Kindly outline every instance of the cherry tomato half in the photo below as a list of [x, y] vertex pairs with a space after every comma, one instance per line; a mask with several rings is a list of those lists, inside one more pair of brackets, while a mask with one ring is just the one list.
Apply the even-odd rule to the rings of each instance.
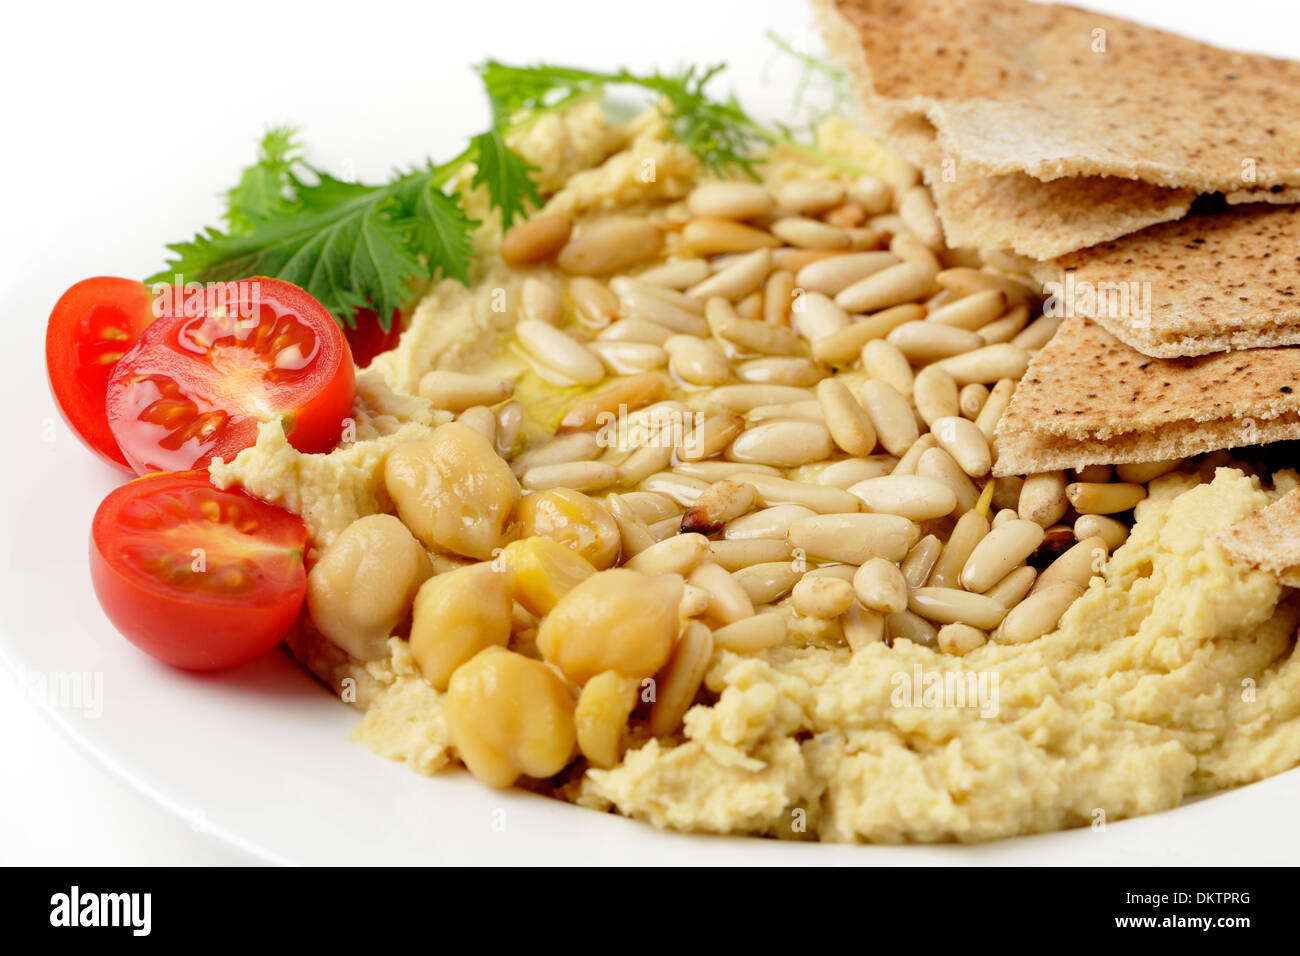
[[93, 518], [90, 550], [91, 578], [101, 606], [115, 627], [136, 646], [165, 663], [192, 670], [217, 670], [250, 661], [274, 647], [295, 624], [305, 596], [307, 531], [299, 517], [238, 490], [220, 490], [209, 484], [207, 472], [158, 473], [131, 481], [107, 495]]
[[110, 375], [118, 359], [133, 346], [154, 317], [150, 288], [137, 281], [112, 277], [95, 277], [74, 284], [58, 299], [48, 320], [45, 347], [47, 372], [53, 395], [63, 417], [81, 440], [104, 460], [127, 471], [131, 469], [112, 432], [105, 412], [105, 397]]
[[355, 370], [348, 346], [333, 317], [317, 300], [295, 285], [268, 278], [254, 278], [200, 287], [176, 287], [159, 297], [168, 299], [162, 314], [117, 364], [109, 380], [107, 392], [108, 421], [122, 453], [137, 473], [203, 468], [216, 456], [227, 459], [255, 442], [258, 424], [279, 418], [292, 445], [303, 452], [324, 452], [336, 445], [354, 398]]
[[366, 368], [376, 356], [393, 348], [398, 344], [402, 330], [402, 317], [400, 311], [395, 310], [388, 330], [384, 331], [380, 325], [378, 314], [374, 309], [365, 308], [357, 310], [353, 317], [354, 327], [344, 328], [344, 334], [348, 342], [357, 368]]

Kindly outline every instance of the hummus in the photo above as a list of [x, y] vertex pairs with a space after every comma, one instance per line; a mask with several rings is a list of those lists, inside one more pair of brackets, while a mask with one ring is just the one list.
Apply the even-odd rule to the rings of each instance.
[[[989, 643], [958, 658], [902, 639], [849, 651], [837, 625], [793, 628], [788, 643], [750, 655], [715, 651], [706, 676], [707, 700], [690, 708], [676, 738], [632, 740], [620, 763], [536, 784], [557, 797], [673, 829], [841, 841], [974, 841], [1089, 824], [1171, 808], [1186, 797], [1259, 779], [1300, 763], [1300, 667], [1293, 654], [1300, 607], [1273, 575], [1231, 563], [1214, 539], [1219, 532], [1297, 485], [1294, 473], [1278, 473], [1268, 485], [1227, 461], [1158, 478], [1137, 508], [1134, 530], [1051, 634], [1025, 645]], [[396, 444], [426, 436], [449, 416], [415, 395], [419, 378], [430, 369], [507, 370], [521, 381], [516, 395], [530, 410], [528, 369], [503, 350], [516, 318], [498, 302], [516, 303], [522, 279], [548, 269], [507, 269], [497, 254], [500, 226], [477, 196], [482, 226], [472, 287], [445, 280], [426, 289], [398, 346], [359, 376], [354, 436], [328, 455], [295, 452], [275, 424], [263, 426], [255, 446], [211, 468], [217, 486], [236, 485], [302, 515], [319, 550], [360, 516], [394, 510], [382, 483], [385, 457]], [[607, 122], [596, 105], [535, 123], [516, 142], [551, 196], [547, 210], [592, 216], [679, 200], [701, 176], [693, 154], [669, 139], [653, 113], [621, 127]], [[376, 752], [430, 775], [455, 760], [439, 693], [421, 677], [405, 641], [393, 636], [388, 657], [363, 664], [322, 638], [306, 620], [289, 644], [302, 662], [364, 714], [352, 737]], [[898, 183], [907, 170], [846, 124], [830, 123], [819, 141], [825, 151]], [[763, 168], [769, 180], [840, 174], [778, 151]]]

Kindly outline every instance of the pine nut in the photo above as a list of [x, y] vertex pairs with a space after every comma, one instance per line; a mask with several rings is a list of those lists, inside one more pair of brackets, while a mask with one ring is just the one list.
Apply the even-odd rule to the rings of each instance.
[[926, 451], [937, 447], [937, 443], [932, 433], [927, 432], [918, 436], [919, 437], [898, 460], [891, 472], [893, 476], [908, 476], [915, 475], [921, 458]]
[[744, 540], [756, 538], [785, 539], [790, 526], [796, 521], [815, 516], [815, 511], [799, 505], [777, 505], [739, 517], [727, 523], [723, 536], [728, 540]]
[[643, 319], [680, 333], [699, 336], [707, 334], [708, 326], [701, 316], [651, 291], [651, 287], [630, 282], [621, 283], [616, 293], [619, 305], [619, 314], [625, 318]]
[[1080, 541], [1093, 537], [1101, 537], [1110, 553], [1114, 552], [1126, 542], [1130, 532], [1128, 526], [1118, 520], [1100, 515], [1082, 515], [1075, 521], [1074, 532], [1076, 539]]
[[735, 439], [726, 451], [726, 456], [733, 461], [752, 462], [780, 467], [792, 467], [827, 458], [831, 452], [831, 437], [825, 426], [815, 422], [774, 420], [748, 429]]
[[598, 490], [613, 485], [618, 478], [617, 469], [607, 463], [594, 461], [580, 461], [556, 464], [535, 466], [522, 473], [521, 484], [525, 489], [537, 491], [563, 487], [578, 491]]
[[557, 430], [563, 432], [600, 428], [611, 423], [613, 416], [628, 411], [640, 409], [659, 399], [663, 393], [664, 383], [662, 376], [654, 372], [646, 372], [626, 379], [596, 394], [580, 399], [568, 408], [562, 417]]
[[1083, 593], [1083, 589], [1072, 582], [1061, 582], [1029, 596], [1011, 610], [993, 636], [996, 641], [1005, 644], [1017, 644], [1032, 641], [1055, 629], [1065, 611]]
[[821, 515], [831, 515], [856, 512], [862, 508], [859, 500], [847, 491], [836, 488], [813, 485], [776, 476], [754, 473], [745, 479], [754, 486], [762, 503], [769, 506], [780, 504], [799, 504], [809, 508]]
[[986, 630], [996, 628], [1006, 615], [1008, 610], [986, 596], [955, 588], [933, 587], [922, 587], [911, 591], [908, 600], [908, 610], [928, 620], [942, 624], [963, 623]]
[[730, 624], [713, 632], [714, 644], [715, 648], [743, 654], [751, 654], [783, 643], [787, 635], [787, 626], [785, 616], [779, 613], [766, 613], [753, 615]]
[[577, 432], [559, 436], [545, 443], [522, 453], [515, 458], [511, 466], [517, 475], [537, 466], [560, 464], [576, 461], [591, 460], [600, 452], [599, 440], [593, 432]]
[[1033, 291], [1023, 284], [998, 274], [967, 267], [956, 267], [943, 270], [936, 277], [936, 282], [945, 289], [950, 289], [963, 296], [990, 289], [1000, 291], [1005, 295], [1008, 305], [1028, 302], [1034, 295]]
[[876, 339], [866, 343], [862, 350], [861, 361], [863, 368], [870, 377], [887, 383], [902, 396], [908, 397], [912, 394], [914, 383], [913, 372], [907, 358], [897, 347], [885, 340]]
[[599, 358], [575, 340], [555, 327], [540, 322], [524, 320], [517, 323], [515, 330], [519, 342], [536, 361], [582, 384], [595, 384], [605, 377], [604, 367]]
[[911, 232], [898, 232], [891, 237], [889, 243], [889, 251], [903, 261], [914, 262], [925, 265], [937, 272], [941, 269], [942, 265], [932, 249], [927, 246], [924, 242]]
[[1037, 577], [1037, 570], [1028, 565], [1021, 565], [984, 593], [1004, 607], [1013, 608], [1029, 593]]
[[981, 492], [948, 452], [939, 446], [925, 450], [918, 460], [916, 471], [917, 476], [938, 480], [948, 487], [956, 497], [956, 509], [960, 514], [975, 508]]
[[597, 342], [628, 342], [652, 345], [661, 347], [674, 335], [673, 331], [655, 323], [637, 319], [625, 319], [614, 322], [597, 334]]
[[1000, 318], [979, 329], [978, 334], [981, 340], [987, 344], [994, 344], [1011, 342], [1027, 325], [1029, 318], [1029, 311], [1028, 306], [1021, 304], [1014, 307]]
[[918, 185], [904, 192], [899, 198], [898, 214], [906, 226], [928, 247], [935, 250], [944, 248], [944, 234], [929, 191], [926, 187]]
[[928, 321], [974, 332], [996, 320], [1005, 312], [1007, 300], [1005, 294], [996, 289], [986, 289], [981, 291], [977, 291], [934, 309], [928, 316]]
[[709, 541], [701, 534], [676, 534], [643, 550], [625, 563], [626, 568], [648, 574], [678, 574], [687, 577], [709, 554]]
[[675, 732], [693, 701], [705, 676], [713, 650], [713, 636], [708, 627], [692, 620], [687, 625], [660, 679], [657, 697], [650, 710], [649, 729], [654, 736], [663, 737]]
[[725, 219], [713, 217], [697, 217], [686, 224], [680, 235], [685, 246], [698, 255], [710, 256], [728, 253], [747, 252], [766, 247], [770, 248], [781, 245], [779, 240], [766, 231]]
[[991, 443], [995, 440], [995, 431], [998, 422], [1008, 406], [1014, 393], [1016, 385], [1012, 379], [1006, 378], [998, 381], [990, 391], [988, 398], [975, 420], [976, 425], [984, 435], [987, 441]]
[[826, 211], [823, 215], [824, 222], [839, 228], [848, 229], [859, 226], [867, 216], [861, 206], [851, 200], [848, 200]]
[[711, 457], [722, 452], [744, 429], [745, 425], [744, 419], [734, 415], [714, 415], [705, 419], [690, 432], [682, 446], [678, 451], [678, 456], [685, 461], [696, 461]]
[[703, 184], [694, 188], [686, 199], [687, 207], [693, 215], [725, 219], [742, 220], [758, 218], [772, 211], [775, 205], [773, 198], [764, 187], [755, 183], [737, 182], [719, 182]]
[[792, 306], [792, 324], [800, 336], [810, 342], [815, 342], [827, 336], [838, 332], [849, 326], [851, 321], [847, 313], [828, 296], [815, 292], [806, 292], [796, 298]]
[[1063, 317], [1049, 316], [1042, 316], [1031, 323], [1011, 340], [1012, 344], [1028, 351], [1032, 351], [1043, 347], [1053, 336], [1063, 321]]
[[759, 565], [779, 562], [791, 566], [791, 554], [789, 545], [784, 541], [773, 539], [744, 539], [742, 540], [720, 540], [711, 542], [711, 559], [733, 573], [737, 573], [743, 569]]
[[743, 413], [763, 405], [783, 404], [815, 400], [815, 394], [809, 389], [778, 385], [746, 385], [724, 386], [712, 389], [707, 395], [708, 402], [738, 413]]
[[515, 383], [509, 379], [490, 377], [437, 369], [429, 372], [420, 378], [418, 389], [420, 396], [430, 401], [436, 407], [456, 414], [474, 406], [496, 404], [510, 398], [515, 388]]
[[806, 575], [794, 587], [792, 593], [792, 604], [796, 612], [803, 616], [821, 619], [832, 619], [838, 617], [849, 609], [854, 600], [853, 586], [848, 582], [835, 577]]
[[1017, 510], [1008, 508], [997, 511], [991, 523], [991, 527], [995, 530], [1005, 524], [1019, 520]]
[[819, 515], [798, 520], [791, 524], [786, 538], [790, 545], [820, 559], [858, 565], [873, 557], [881, 557], [894, 562], [902, 561], [921, 536], [916, 525], [906, 518], [892, 514], [858, 514]]
[[760, 321], [740, 318], [725, 299], [714, 297], [706, 301], [706, 313], [709, 327], [715, 336], [746, 352], [773, 355], [794, 355], [800, 351], [798, 338], [793, 329]]
[[619, 530], [622, 556], [626, 559], [642, 552], [654, 544], [655, 540], [644, 521], [617, 495], [612, 494], [605, 497], [605, 503]]
[[784, 246], [773, 250], [773, 262], [777, 268], [796, 273], [809, 264], [834, 256], [843, 254], [832, 250], [797, 249], [792, 247]]
[[826, 486], [845, 489], [861, 481], [889, 474], [894, 462], [892, 456], [857, 457], [828, 464], [816, 476], [817, 483]]
[[890, 475], [866, 480], [851, 487], [849, 491], [860, 499], [870, 513], [897, 515], [916, 521], [923, 521], [944, 517], [953, 511], [957, 503], [956, 494], [945, 484], [938, 480], [917, 475]]
[[522, 403], [512, 400], [501, 405], [496, 414], [497, 421], [495, 445], [498, 455], [504, 458], [510, 458], [517, 447], [522, 430], [524, 414]]
[[916, 373], [913, 384], [913, 400], [919, 413], [929, 427], [936, 421], [943, 418], [953, 417], [959, 414], [959, 393], [957, 385], [949, 373], [935, 365], [929, 365]]
[[1147, 494], [1145, 487], [1139, 484], [1131, 483], [1073, 482], [1066, 487], [1066, 495], [1071, 505], [1081, 514], [1113, 514], [1133, 509]]
[[687, 579], [688, 584], [704, 590], [710, 598], [707, 610], [703, 614], [703, 621], [711, 627], [723, 627], [755, 615], [753, 603], [743, 588], [728, 571], [712, 561], [704, 561], [690, 573]]
[[924, 298], [933, 286], [936, 273], [928, 264], [904, 261], [860, 280], [836, 295], [835, 302], [848, 312], [862, 312], [875, 311]]
[[782, 269], [771, 273], [767, 279], [763, 294], [763, 320], [770, 325], [785, 326], [789, 324], [794, 292], [796, 287], [795, 278], [790, 271]]
[[579, 276], [570, 279], [568, 285], [569, 296], [573, 303], [575, 314], [580, 323], [595, 328], [605, 329], [619, 318], [618, 299], [610, 289], [601, 281], [587, 277]]
[[732, 300], [741, 298], [757, 290], [772, 271], [773, 264], [772, 251], [767, 248], [760, 248], [749, 253], [738, 256], [724, 268], [688, 289], [687, 294], [700, 301], [715, 297]]
[[789, 244], [799, 248], [833, 250], [847, 249], [851, 244], [850, 236], [844, 230], [815, 219], [798, 216], [791, 216], [775, 221], [771, 227], [771, 233]]
[[693, 478], [669, 472], [659, 472], [643, 478], [639, 485], [641, 490], [657, 492], [665, 495], [685, 508], [693, 505], [709, 486], [709, 483]]
[[925, 318], [925, 307], [915, 303], [905, 303], [853, 322], [849, 325], [815, 340], [811, 344], [812, 356], [818, 361], [843, 365], [856, 359], [867, 342], [885, 337], [895, 328], [907, 322]]
[[908, 586], [912, 588], [924, 586], [943, 549], [943, 544], [936, 535], [930, 534], [918, 541], [908, 553], [901, 566], [901, 572]]
[[988, 345], [960, 355], [940, 360], [938, 364], [950, 373], [959, 386], [974, 383], [987, 384], [1003, 379], [1019, 379], [1027, 368], [1029, 356], [1026, 351], [1010, 344]]
[[643, 521], [656, 522], [682, 513], [681, 507], [665, 496], [654, 492], [630, 491], [617, 494], [612, 493], [606, 497], [609, 499], [616, 498], [631, 509], [633, 513]]
[[780, 419], [794, 419], [825, 424], [825, 418], [820, 403], [814, 399], [800, 402], [758, 406], [748, 411], [745, 417], [750, 424], [757, 424], [762, 422]]
[[614, 375], [631, 375], [664, 367], [668, 362], [668, 354], [662, 347], [646, 343], [597, 340], [587, 343], [586, 347], [600, 358], [609, 372]]
[[883, 179], [871, 174], [863, 174], [848, 185], [848, 196], [863, 207], [864, 212], [868, 215], [878, 215], [889, 210], [893, 204], [893, 193]]
[[957, 355], [982, 347], [984, 343], [978, 333], [955, 327], [924, 320], [905, 323], [892, 331], [885, 340], [897, 348], [910, 361], [921, 364]]
[[559, 295], [550, 284], [534, 277], [528, 277], [522, 285], [519, 312], [521, 318], [553, 324], [560, 319], [563, 309], [563, 304]]
[[664, 343], [664, 348], [669, 356], [669, 369], [672, 374], [689, 384], [701, 386], [715, 386], [726, 382], [731, 376], [730, 365], [721, 349], [713, 341], [686, 335], [674, 336]]
[[960, 414], [971, 421], [975, 421], [987, 400], [989, 395], [989, 389], [984, 385], [977, 383], [971, 383], [961, 388], [958, 397], [958, 402]]
[[776, 602], [789, 593], [802, 575], [794, 567], [789, 559], [772, 562], [765, 562], [744, 567], [732, 572], [736, 580], [744, 590], [754, 605], [768, 604]]
[[496, 416], [487, 406], [479, 405], [467, 409], [459, 414], [456, 420], [480, 433], [484, 438], [495, 446], [496, 438]]
[[572, 274], [587, 275], [603, 275], [625, 270], [655, 257], [661, 249], [662, 238], [658, 227], [651, 220], [638, 218], [619, 218], [593, 225], [578, 236], [569, 239], [557, 256], [557, 263], [561, 269]]
[[896, 613], [908, 608], [908, 584], [899, 568], [894, 564], [881, 558], [872, 558], [862, 565], [854, 575], [852, 584], [858, 601], [866, 608], [886, 613]]
[[959, 586], [959, 576], [970, 556], [979, 543], [990, 531], [990, 521], [976, 509], [965, 513], [958, 519], [941, 554], [935, 564], [928, 583], [936, 587], [954, 588]]
[[1108, 553], [1105, 540], [1099, 535], [1083, 539], [1067, 550], [1041, 572], [1030, 594], [1032, 594], [1064, 581], [1086, 588], [1092, 577], [1103, 572]]
[[766, 476], [781, 477], [781, 471], [773, 467], [759, 464], [724, 461], [712, 461], [703, 460], [691, 462], [680, 461], [671, 468], [674, 473], [702, 480], [709, 483], [731, 478], [746, 480], [751, 476]]
[[899, 262], [898, 258], [889, 252], [872, 251], [859, 253], [848, 253], [824, 258], [803, 267], [797, 274], [796, 285], [809, 292], [816, 292], [833, 297], [851, 285]]
[[836, 379], [826, 379], [819, 384], [817, 391], [818, 399], [830, 436], [839, 447], [849, 454], [860, 457], [871, 453], [876, 443], [876, 432], [867, 413], [844, 384]]
[[565, 245], [569, 239], [573, 223], [571, 217], [563, 212], [536, 216], [513, 227], [503, 236], [499, 251], [502, 258], [510, 267], [517, 267], [534, 264], [548, 259], [557, 254]]
[[899, 391], [886, 382], [873, 379], [863, 383], [859, 393], [860, 401], [875, 428], [880, 444], [891, 454], [901, 457], [919, 437], [919, 430], [911, 407]]
[[1064, 516], [1069, 504], [1066, 495], [1066, 477], [1063, 470], [1027, 476], [1021, 488], [1017, 511], [1021, 519], [1034, 522], [1044, 528], [1054, 525]]
[[1155, 462], [1119, 464], [1115, 466], [1116, 475], [1121, 481], [1142, 484], [1146, 484], [1155, 479], [1175, 470], [1183, 464], [1184, 459], [1173, 459]]
[[779, 208], [797, 214], [817, 213], [837, 205], [843, 201], [845, 194], [845, 186], [836, 180], [814, 179], [790, 180], [778, 186], [775, 191], [776, 204]]
[[899, 639], [905, 639], [922, 646], [933, 647], [937, 644], [938, 629], [927, 620], [909, 611], [903, 611], [885, 616], [885, 634], [891, 644]]
[[807, 358], [797, 357], [775, 356], [748, 360], [735, 365], [735, 374], [741, 381], [759, 384], [768, 383], [804, 387], [815, 386], [828, 376], [829, 370]]
[[699, 533], [708, 535], [721, 531], [726, 523], [748, 513], [758, 504], [757, 494], [752, 485], [739, 480], [725, 479], [711, 485], [682, 516], [680, 528], [683, 533]]
[[679, 615], [684, 619], [701, 617], [708, 609], [710, 602], [709, 594], [701, 588], [688, 583], [684, 585], [682, 597], [678, 610]]
[[637, 448], [617, 467], [618, 483], [623, 486], [635, 486], [647, 478], [668, 468], [672, 460], [673, 448], [663, 444], [649, 444]]
[[672, 259], [660, 265], [652, 267], [638, 274], [637, 279], [644, 282], [676, 290], [684, 290], [708, 277], [710, 273], [708, 264], [705, 260], [694, 258]]
[[960, 656], [987, 643], [988, 637], [987, 632], [963, 623], [953, 623], [945, 625], [938, 630], [937, 641], [939, 650], [944, 653]]
[[990, 589], [1037, 550], [1044, 537], [1044, 528], [1032, 521], [1015, 519], [992, 529], [975, 547], [960, 571], [959, 582], [962, 587], [975, 592], [984, 592]]
[[991, 452], [988, 441], [978, 427], [967, 419], [955, 416], [936, 420], [930, 428], [940, 448], [949, 453], [967, 475], [977, 478], [987, 475], [991, 467]]

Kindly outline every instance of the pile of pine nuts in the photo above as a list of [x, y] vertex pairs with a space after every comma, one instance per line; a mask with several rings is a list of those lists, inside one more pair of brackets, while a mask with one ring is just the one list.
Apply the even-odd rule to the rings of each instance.
[[[769, 188], [754, 182], [711, 182], [654, 212], [575, 223], [565, 214], [539, 215], [506, 233], [500, 255], [523, 274], [512, 350], [547, 387], [579, 390], [543, 440], [524, 440], [526, 413], [511, 378], [438, 370], [423, 377], [419, 392], [459, 421], [390, 454], [385, 480], [402, 522], [423, 545], [467, 567], [502, 567], [473, 581], [462, 566], [420, 583], [413, 558], [409, 578], [357, 582], [360, 540], [321, 561], [312, 612], [321, 631], [358, 654], [373, 654], [401, 609], [378, 596], [365, 608], [347, 607], [348, 594], [418, 590], [411, 644], [429, 679], [448, 693], [448, 722], [458, 749], [476, 774], [494, 783], [559, 771], [573, 742], [595, 766], [610, 766], [636, 702], [638, 682], [655, 675], [660, 695], [646, 717], [652, 734], [672, 734], [695, 698], [714, 650], [754, 653], [789, 641], [796, 622], [857, 649], [904, 639], [960, 656], [991, 641], [1018, 645], [1048, 634], [1129, 532], [1130, 514], [1151, 480], [1180, 466], [1173, 461], [994, 479], [995, 428], [1032, 356], [1057, 330], [1022, 262], [1010, 255], [947, 249], [927, 190], [918, 184], [896, 191], [874, 175], [852, 180], [802, 179]], [[396, 528], [375, 523], [367, 538], [414, 547]], [[566, 728], [552, 740], [513, 739], [535, 724]], [[514, 653], [521, 612], [538, 650]], [[677, 606], [670, 627], [654, 609], [666, 599]], [[488, 686], [521, 688], [508, 707]], [[534, 755], [521, 764], [501, 739]]]

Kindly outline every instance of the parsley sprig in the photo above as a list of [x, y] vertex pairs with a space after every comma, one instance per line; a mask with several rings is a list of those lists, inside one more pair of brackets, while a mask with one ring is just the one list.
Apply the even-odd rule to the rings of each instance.
[[473, 232], [481, 223], [466, 213], [461, 192], [449, 189], [461, 171], [473, 165], [471, 186], [484, 188], [505, 229], [543, 203], [528, 163], [508, 145], [507, 137], [549, 112], [565, 109], [586, 98], [602, 97], [613, 87], [634, 87], [649, 95], [661, 108], [670, 133], [689, 148], [708, 171], [720, 175], [739, 173], [756, 179], [756, 147], [785, 139], [785, 132], [767, 129], [751, 118], [733, 96], [716, 99], [706, 89], [724, 67], [688, 67], [674, 73], [601, 72], [546, 64], [520, 67], [489, 61], [478, 68], [491, 106], [492, 125], [452, 159], [397, 172], [388, 183], [371, 185], [340, 180], [306, 162], [294, 129], [272, 128], [263, 138], [257, 162], [243, 171], [237, 185], [228, 192], [224, 226], [207, 228], [191, 239], [168, 246], [173, 255], [150, 282], [227, 281], [260, 274], [298, 284], [314, 296], [343, 324], [352, 327], [356, 310], [373, 306], [385, 331], [416, 279], [453, 278], [468, 284]]

